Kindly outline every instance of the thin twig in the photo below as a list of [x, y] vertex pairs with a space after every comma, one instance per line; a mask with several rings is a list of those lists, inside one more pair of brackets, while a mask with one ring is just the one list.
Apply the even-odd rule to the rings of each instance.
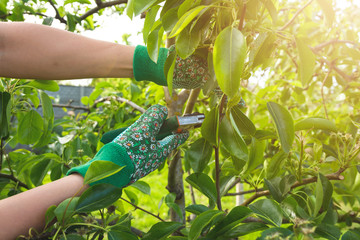
[[120, 199], [128, 203], [134, 207], [135, 207], [135, 210], [138, 209], [158, 219], [163, 222], [165, 222], [165, 220], [161, 218], [161, 217], [150, 212], [138, 206], [127, 200], [122, 197], [120, 197]]
[[[258, 198], [264, 196], [270, 195], [270, 191], [268, 190], [263, 190], [265, 191], [261, 191], [257, 192], [248, 199], [241, 205], [243, 206], [247, 206]], [[316, 177], [312, 177], [310, 178], [303, 179], [300, 181], [298, 181], [290, 187], [293, 189], [297, 187], [305, 185], [316, 182], [318, 178]], [[345, 171], [346, 170], [341, 168], [335, 173], [329, 174], [325, 176], [328, 180], [343, 180], [344, 178], [341, 174], [340, 176], [341, 173]]]
[[328, 119], [329, 119], [327, 110], [325, 98], [324, 93], [324, 87], [325, 83], [327, 80], [330, 74], [331, 70], [330, 68], [329, 70], [326, 74], [326, 77], [325, 75], [323, 82], [322, 80], [321, 91], [321, 95], [323, 103], [325, 113], [325, 117]]
[[307, 6], [311, 4], [313, 0], [309, 0], [304, 6], [297, 11], [290, 21], [287, 22], [284, 26], [279, 29], [281, 31], [285, 30], [288, 27], [293, 23], [296, 18]]
[[240, 20], [238, 27], [238, 28], [241, 32], [243, 29], [245, 16], [246, 14], [246, 6], [247, 8], [246, 2], [243, 6], [243, 7]]
[[[349, 82], [353, 81], [354, 79], [354, 77], [347, 74], [336, 66], [333, 61], [331, 62], [325, 59], [321, 58], [318, 60], [323, 63], [325, 63], [333, 70], [341, 76], [345, 80]], [[317, 54], [318, 54], [317, 52], [313, 50], [314, 53]]]
[[85, 13], [79, 18], [82, 20], [83, 20], [97, 12], [102, 9], [113, 6], [127, 3], [129, 1], [125, 0], [118, 0], [114, 1], [106, 2], [96, 1], [97, 6], [92, 9], [91, 9]]

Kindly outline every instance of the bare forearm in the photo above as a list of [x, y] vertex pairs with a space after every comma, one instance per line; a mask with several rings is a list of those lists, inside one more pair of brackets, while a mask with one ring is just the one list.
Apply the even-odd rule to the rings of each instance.
[[0, 239], [14, 239], [21, 234], [27, 235], [29, 228], [34, 228], [40, 230], [44, 227], [46, 210], [53, 205], [57, 205], [64, 200], [75, 195], [79, 195], [88, 187], [83, 184], [83, 179], [81, 175], [75, 174], [71, 175], [50, 183], [30, 190], [0, 201]]
[[35, 79], [50, 79], [54, 80], [87, 78], [104, 77], [132, 77], [133, 73], [132, 62], [134, 47], [96, 40], [84, 37], [80, 35], [37, 24], [21, 23], [0, 23], [0, 77], [26, 78]]

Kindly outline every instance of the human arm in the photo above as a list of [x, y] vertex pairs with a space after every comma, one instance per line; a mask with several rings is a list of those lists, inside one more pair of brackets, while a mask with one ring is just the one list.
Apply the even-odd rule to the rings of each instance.
[[91, 39], [77, 34], [38, 24], [24, 23], [16, 23], [0, 23], [0, 76], [4, 77], [52, 80], [110, 77], [133, 77], [133, 57], [135, 46], [129, 46], [103, 41]]
[[[150, 58], [146, 47], [139, 45], [135, 47], [97, 40], [89, 38], [73, 33], [43, 25], [19, 22], [4, 23], [0, 22], [0, 77], [33, 79], [48, 80], [57, 80], [91, 78], [130, 78], [134, 77], [136, 81], [148, 80], [160, 85], [167, 86], [167, 82], [164, 71], [165, 63], [169, 52], [167, 48], [160, 48], [157, 63], [153, 62]], [[173, 76], [173, 84], [174, 88], [194, 88], [202, 86], [207, 80], [209, 76], [207, 68], [207, 62], [201, 58], [194, 55], [186, 59], [177, 58]], [[174, 47], [172, 51], [176, 51]]]
[[78, 174], [73, 174], [58, 180], [32, 189], [13, 196], [0, 201], [0, 239], [5, 240], [11, 240], [22, 234], [26, 235], [29, 231], [29, 228], [34, 228], [41, 231], [45, 224], [45, 213], [48, 208], [53, 205], [57, 205], [66, 199], [75, 196], [79, 196], [82, 192], [88, 188], [88, 186], [83, 184], [83, 177]]

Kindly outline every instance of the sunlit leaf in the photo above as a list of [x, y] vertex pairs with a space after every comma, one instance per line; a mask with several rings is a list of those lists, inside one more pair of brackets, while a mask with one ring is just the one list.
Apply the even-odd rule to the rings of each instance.
[[280, 105], [274, 102], [267, 102], [267, 107], [276, 126], [277, 133], [279, 137], [281, 145], [285, 152], [288, 153], [292, 147], [292, 146], [295, 136], [294, 124], [293, 119], [290, 113], [287, 109]]
[[170, 38], [177, 36], [192, 20], [203, 10], [207, 8], [207, 6], [198, 6], [194, 8], [185, 13], [179, 20], [176, 24], [172, 30], [169, 35], [169, 39]]
[[295, 131], [304, 130], [314, 129], [315, 130], [319, 129], [326, 130], [330, 131], [337, 132], [338, 130], [334, 122], [327, 120], [329, 119], [310, 117], [312, 118], [308, 118], [301, 120], [295, 124]]
[[120, 166], [114, 163], [109, 161], [98, 160], [91, 163], [89, 168], [88, 169], [84, 178], [84, 183], [87, 184], [91, 184], [113, 175], [121, 171], [124, 167], [125, 166]]
[[220, 32], [215, 41], [214, 50], [214, 59], [213, 57], [215, 73], [218, 83], [222, 91], [231, 98], [239, 91], [241, 78], [243, 71], [244, 64], [247, 53], [247, 48], [246, 41], [242, 33], [238, 30], [229, 26]]
[[314, 72], [316, 61], [315, 55], [314, 54], [311, 50], [306, 44], [304, 40], [299, 38], [296, 38], [296, 44], [299, 54], [300, 61], [298, 65], [298, 74], [303, 86], [307, 86], [311, 79]]

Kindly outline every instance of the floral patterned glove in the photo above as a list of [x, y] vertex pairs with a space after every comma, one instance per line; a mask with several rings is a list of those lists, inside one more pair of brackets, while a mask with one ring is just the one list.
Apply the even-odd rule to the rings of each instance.
[[[146, 80], [151, 81], [159, 85], [167, 86], [167, 82], [166, 77], [164, 72], [164, 68], [165, 62], [168, 56], [175, 51], [175, 46], [171, 46], [169, 49], [165, 48], [160, 49], [157, 63], [153, 62], [150, 58], [148, 54], [147, 49], [145, 46], [138, 45], [135, 50], [133, 61], [133, 71], [135, 80], [139, 81]], [[173, 88], [179, 88], [192, 89], [200, 87], [210, 78], [207, 65], [207, 61], [195, 55], [192, 55], [184, 60], [177, 56], [173, 76]]]
[[167, 117], [167, 108], [160, 105], [154, 105], [147, 110], [138, 120], [119, 135], [111, 142], [103, 146], [93, 159], [84, 165], [70, 169], [67, 175], [75, 172], [80, 173], [83, 177], [92, 162], [98, 160], [104, 160], [113, 162], [121, 166], [126, 166], [120, 172], [94, 183], [109, 183], [118, 187], [123, 187], [131, 184], [155, 170], [161, 165], [172, 151], [185, 142], [189, 135], [187, 132], [179, 134], [170, 135], [159, 141], [156, 140], [156, 136], [159, 131], [162, 124]]

